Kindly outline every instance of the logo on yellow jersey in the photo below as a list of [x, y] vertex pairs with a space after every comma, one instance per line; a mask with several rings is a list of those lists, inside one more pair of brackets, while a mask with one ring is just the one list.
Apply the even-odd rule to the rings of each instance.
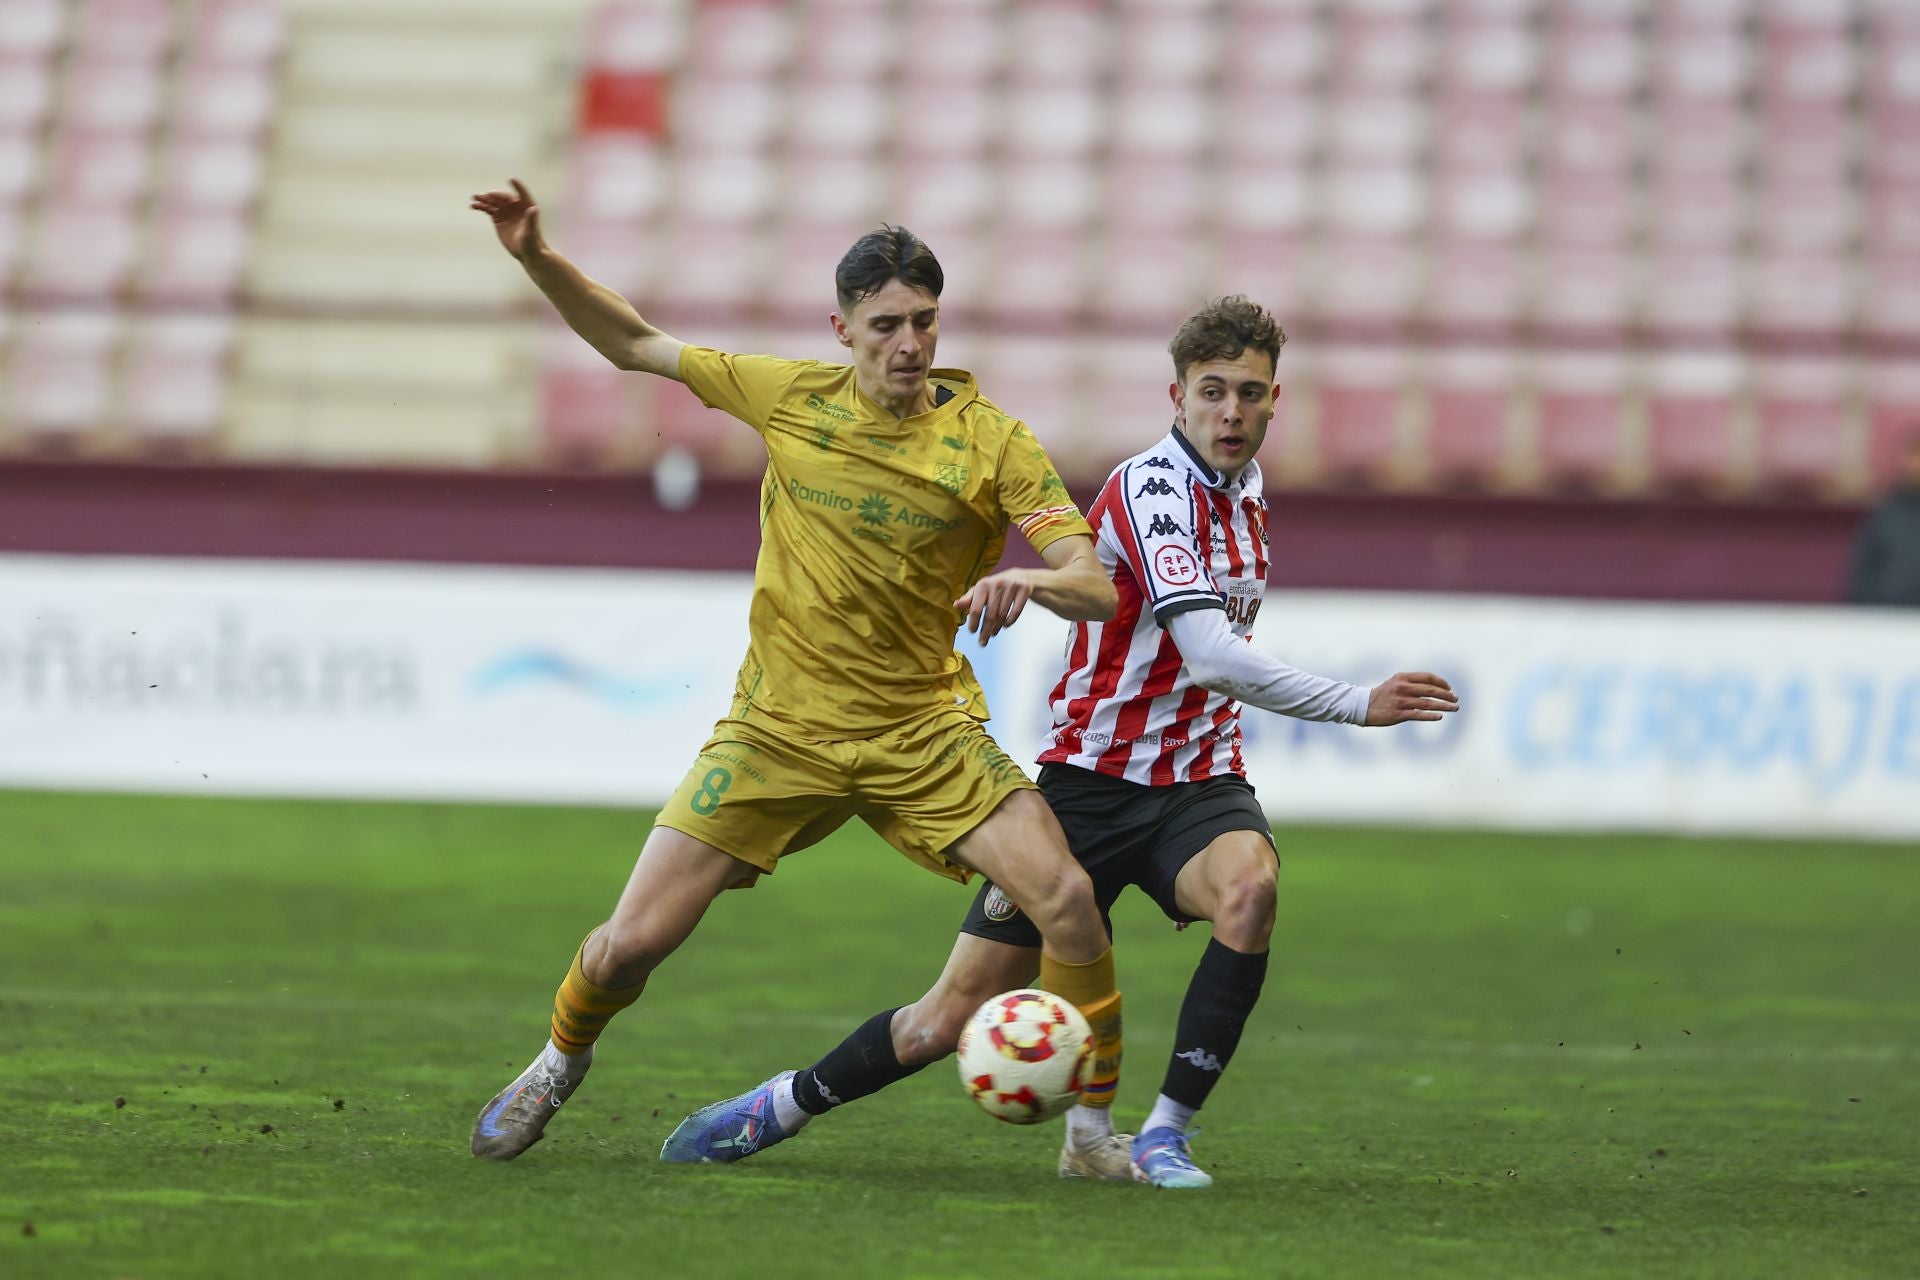
[[859, 517], [865, 523], [876, 525], [883, 525], [889, 522], [893, 517], [891, 504], [888, 499], [878, 493], [870, 493], [860, 502]]
[[937, 485], [951, 493], [958, 495], [965, 487], [970, 477], [970, 467], [962, 464], [942, 463], [936, 465], [934, 478]]

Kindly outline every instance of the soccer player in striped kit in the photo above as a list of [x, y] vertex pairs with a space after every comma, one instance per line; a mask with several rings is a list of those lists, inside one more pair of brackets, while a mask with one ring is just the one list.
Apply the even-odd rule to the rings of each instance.
[[[1243, 773], [1239, 726], [1242, 703], [1292, 717], [1370, 726], [1437, 720], [1459, 706], [1448, 682], [1431, 673], [1401, 673], [1371, 689], [1298, 671], [1248, 644], [1263, 599], [1269, 552], [1261, 472], [1255, 457], [1274, 413], [1276, 364], [1285, 335], [1269, 313], [1242, 296], [1216, 299], [1189, 317], [1172, 340], [1174, 424], [1168, 434], [1115, 469], [1089, 512], [1097, 554], [1120, 599], [1112, 620], [1075, 623], [1064, 672], [1050, 696], [1054, 722], [1040, 758], [1040, 786], [1096, 890], [1103, 918], [1123, 888], [1138, 884], [1178, 924], [1209, 920], [1214, 933], [1191, 979], [1161, 1091], [1138, 1137], [1113, 1132], [1110, 1106], [1075, 1106], [1058, 1167], [1061, 1176], [1135, 1180], [1164, 1188], [1205, 1188], [1212, 1178], [1192, 1161], [1187, 1128], [1229, 1063], [1264, 982], [1275, 915], [1277, 858], [1269, 826]], [[965, 1020], [986, 998], [1036, 979], [1041, 935], [1006, 891], [983, 885], [939, 980], [917, 1003], [881, 1013], [805, 1072], [814, 1107], [793, 1106], [780, 1125], [789, 1136], [819, 1112], [878, 1090], [953, 1052]]]

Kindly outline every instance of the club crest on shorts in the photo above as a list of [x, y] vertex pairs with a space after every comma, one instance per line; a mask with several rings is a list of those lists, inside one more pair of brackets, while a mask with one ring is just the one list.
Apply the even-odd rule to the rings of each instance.
[[998, 885], [994, 885], [990, 887], [984, 902], [984, 912], [988, 921], [1003, 922], [1018, 914], [1019, 908]]

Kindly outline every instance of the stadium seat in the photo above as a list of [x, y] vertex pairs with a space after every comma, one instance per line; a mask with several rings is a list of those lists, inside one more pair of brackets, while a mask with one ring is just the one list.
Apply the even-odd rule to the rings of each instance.
[[1548, 245], [1538, 257], [1531, 310], [1538, 321], [1553, 326], [1616, 328], [1625, 323], [1635, 288], [1635, 260], [1622, 251], [1587, 248], [1560, 248]]
[[[768, 259], [768, 273], [762, 287], [762, 300], [773, 303], [785, 315], [803, 315], [824, 317], [834, 304], [834, 270], [854, 237], [846, 224], [807, 225], [791, 223], [774, 228]], [[851, 224], [864, 231], [868, 225], [863, 221]]]
[[1762, 20], [1762, 60], [1758, 81], [1768, 91], [1799, 101], [1840, 103], [1852, 92], [1857, 76], [1852, 42], [1844, 24], [1844, 9], [1806, 6], [1791, 15], [1769, 14]]
[[1113, 159], [1106, 167], [1101, 211], [1109, 227], [1188, 234], [1208, 210], [1212, 184], [1211, 175], [1198, 159], [1182, 156], [1132, 156]]
[[539, 377], [538, 408], [542, 451], [556, 460], [571, 465], [609, 462], [617, 456], [624, 441], [634, 433], [640, 418], [632, 399], [653, 380], [635, 377], [618, 369], [568, 330], [548, 324], [543, 339], [544, 355]]
[[1016, 86], [1008, 90], [1000, 130], [1000, 144], [1009, 156], [1051, 159], [1087, 156], [1104, 137], [1107, 124], [1103, 101], [1082, 89], [1065, 88], [1049, 82], [1026, 86]]
[[888, 203], [889, 175], [872, 153], [815, 152], [801, 147], [787, 151], [780, 198], [775, 205], [784, 220], [792, 224], [834, 228], [844, 235], [851, 228], [866, 229], [878, 224], [884, 216], [890, 220], [900, 216]]
[[1670, 170], [1657, 175], [1647, 192], [1647, 237], [1654, 246], [1681, 251], [1734, 252], [1738, 247], [1748, 209], [1745, 192], [1734, 175]]
[[1542, 478], [1547, 484], [1605, 490], [1622, 477], [1626, 435], [1624, 362], [1618, 354], [1594, 352], [1558, 352], [1540, 356], [1532, 373], [1536, 410], [1536, 464]]
[[906, 7], [905, 48], [916, 51], [938, 50], [940, 55], [917, 60], [915, 75], [931, 85], [984, 85], [998, 69], [1003, 30], [996, 9], [967, 0], [924, 0]]
[[984, 84], [937, 82], [913, 87], [916, 110], [942, 123], [936, 131], [912, 129], [900, 132], [894, 141], [898, 153], [905, 163], [922, 165], [952, 158], [975, 158], [995, 140], [998, 118], [996, 97]]
[[1054, 86], [1081, 97], [1110, 68], [1113, 53], [1110, 23], [1097, 0], [1029, 0], [1003, 10], [1006, 40], [1002, 53], [1007, 76], [1015, 85]]
[[[10, 281], [22, 253], [25, 229], [23, 211], [19, 205], [0, 199], [0, 290], [4, 290]], [[5, 306], [0, 304], [0, 317], [6, 314]]]
[[1347, 4], [1334, 8], [1334, 81], [1340, 85], [1379, 90], [1411, 90], [1419, 85], [1435, 61], [1418, 0], [1408, 0], [1404, 3]]
[[1731, 487], [1736, 473], [1735, 399], [1739, 388], [1740, 368], [1738, 358], [1729, 352], [1696, 351], [1665, 354], [1652, 359], [1648, 369], [1648, 460], [1652, 482], [1660, 488], [1690, 491], [1716, 491]]
[[65, 35], [69, 6], [64, 0], [11, 0], [0, 8], [0, 57], [43, 58], [50, 56], [60, 45]]
[[754, 222], [770, 209], [774, 194], [773, 172], [762, 157], [742, 152], [706, 153], [681, 148], [676, 151], [670, 170], [675, 212], [681, 217], [708, 225], [742, 226]]
[[1003, 231], [995, 240], [989, 272], [991, 281], [989, 296], [996, 312], [1050, 319], [1077, 312], [1083, 305], [1090, 274], [1090, 247], [1085, 237], [1075, 231]]
[[1870, 334], [1909, 340], [1920, 336], [1920, 254], [1881, 254], [1871, 262], [1871, 287], [1863, 290], [1863, 325]]
[[1541, 238], [1549, 247], [1570, 249], [1584, 246], [1611, 250], [1624, 245], [1634, 231], [1639, 209], [1639, 194], [1624, 174], [1549, 171], [1539, 189], [1538, 219]]
[[1636, 158], [1637, 132], [1634, 110], [1628, 103], [1608, 100], [1584, 100], [1558, 96], [1550, 100], [1542, 129], [1541, 150], [1545, 169], [1558, 173], [1607, 175], [1624, 180]]
[[1094, 163], [1082, 158], [1029, 158], [1012, 161], [1001, 168], [999, 179], [1001, 226], [1019, 233], [1034, 231], [1052, 232], [1082, 228], [1092, 222], [1102, 200]]
[[233, 66], [196, 69], [176, 78], [173, 116], [175, 131], [195, 137], [260, 137], [271, 120], [276, 98], [275, 76], [270, 68], [262, 66]]
[[711, 225], [687, 214], [665, 227], [659, 259], [660, 271], [656, 286], [661, 301], [696, 308], [722, 308], [743, 306], [758, 299], [766, 284], [762, 237], [756, 228], [740, 225]]
[[1210, 76], [1219, 64], [1219, 31], [1208, 6], [1141, 3], [1121, 7], [1115, 80], [1121, 84], [1177, 86], [1188, 89]]
[[1260, 165], [1251, 176], [1283, 176], [1297, 183], [1304, 181], [1302, 170], [1320, 140], [1327, 103], [1317, 94], [1286, 86], [1267, 87], [1254, 84], [1226, 85], [1219, 99], [1218, 128], [1233, 128], [1243, 121], [1259, 121], [1259, 128], [1245, 131], [1234, 144]]
[[1843, 104], [1767, 103], [1752, 122], [1763, 143], [1756, 150], [1762, 171], [1769, 178], [1779, 184], [1803, 183], [1834, 187], [1848, 183], [1854, 156], [1854, 124], [1851, 111]]
[[249, 141], [216, 139], [210, 140], [182, 140], [168, 147], [161, 156], [156, 198], [163, 208], [218, 212], [251, 208], [261, 189], [264, 168], [262, 152]]
[[1403, 385], [1407, 378], [1405, 353], [1390, 349], [1322, 349], [1313, 369], [1318, 470], [1322, 478], [1337, 483], [1381, 484], [1387, 482], [1401, 467], [1400, 425]]
[[1652, 40], [1654, 88], [1659, 95], [1701, 101], [1732, 101], [1745, 87], [1750, 69], [1745, 39], [1738, 25], [1738, 12], [1728, 5], [1717, 19], [1706, 16], [1709, 11], [1684, 12], [1677, 4], [1659, 7]]
[[1450, 240], [1502, 243], [1518, 241], [1532, 226], [1534, 186], [1521, 168], [1483, 167], [1444, 171], [1438, 175], [1433, 222], [1438, 234]]
[[[1756, 328], [1836, 332], [1851, 326], [1858, 310], [1853, 272], [1847, 258], [1840, 255], [1763, 253], [1749, 260], [1750, 321]], [[1873, 294], [1892, 286], [1890, 281], [1876, 281]]]
[[1883, 489], [1896, 475], [1905, 451], [1913, 441], [1920, 439], [1920, 361], [1888, 359], [1875, 362], [1869, 369], [1867, 381], [1868, 470], [1870, 483], [1876, 491]]
[[568, 255], [586, 275], [628, 297], [645, 298], [651, 297], [671, 247], [664, 243], [668, 234], [661, 226], [628, 219], [601, 220], [578, 214], [567, 218], [560, 225]]
[[981, 393], [1003, 410], [1025, 422], [1064, 474], [1076, 477], [1103, 476], [1113, 460], [1141, 445], [1126, 445], [1116, 450], [1124, 433], [1102, 427], [1086, 409], [1088, 380], [1095, 373], [1087, 359], [1089, 347], [1064, 336], [1028, 335], [993, 337], [979, 344], [976, 373]]
[[[1763, 181], [1753, 192], [1752, 209], [1757, 242], [1773, 250], [1806, 253], [1842, 252], [1853, 237], [1861, 219], [1851, 185], [1843, 181], [1817, 184], [1795, 179], [1772, 179]], [[1920, 222], [1920, 208], [1909, 215]]]
[[135, 212], [129, 207], [93, 207], [46, 202], [40, 208], [36, 227], [29, 242], [26, 284], [32, 296], [59, 301], [104, 299], [113, 295], [127, 283], [135, 261], [140, 229]]
[[1187, 88], [1128, 84], [1117, 87], [1109, 129], [1110, 153], [1124, 161], [1145, 157], [1189, 158], [1201, 155], [1216, 127], [1212, 111], [1213, 97]]
[[1630, 97], [1646, 75], [1644, 48], [1633, 25], [1632, 12], [1606, 12], [1604, 8], [1556, 3], [1549, 12], [1543, 82], [1556, 93], [1585, 102], [1623, 102]]
[[788, 89], [782, 111], [790, 145], [852, 153], [869, 152], [883, 144], [897, 116], [887, 90], [879, 81], [850, 79], [844, 76], [832, 80], [797, 84]]
[[1236, 197], [1213, 209], [1223, 236], [1246, 233], [1293, 237], [1304, 231], [1312, 215], [1313, 186], [1299, 168], [1285, 163], [1261, 164], [1255, 171], [1235, 179]]
[[1865, 255], [1869, 261], [1885, 256], [1920, 255], [1920, 179], [1904, 180], [1882, 179], [1873, 182], [1867, 193], [1867, 206], [1864, 212]]
[[672, 6], [642, 0], [599, 4], [589, 15], [582, 50], [590, 67], [627, 72], [667, 72], [685, 55], [686, 27]]
[[0, 131], [0, 206], [15, 206], [23, 203], [39, 187], [41, 166], [40, 143], [35, 135], [21, 131]]
[[798, 71], [805, 80], [814, 83], [858, 76], [874, 82], [892, 74], [901, 59], [902, 45], [893, 7], [887, 0], [818, 0], [808, 6], [806, 20], [799, 34]]
[[1286, 326], [1306, 295], [1308, 258], [1305, 241], [1291, 232], [1228, 227], [1219, 236], [1216, 247], [1215, 264], [1202, 292], [1210, 296], [1241, 293], [1271, 310]]
[[998, 169], [976, 155], [908, 156], [895, 166], [893, 192], [889, 205], [894, 218], [927, 238], [939, 237], [950, 230], [971, 235], [996, 207]]
[[1849, 371], [1844, 361], [1822, 358], [1773, 357], [1756, 365], [1754, 395], [1756, 427], [1755, 458], [1757, 481], [1767, 489], [1832, 493], [1843, 490], [1853, 460], [1854, 418], [1849, 401]]
[[1446, 485], [1497, 486], [1506, 478], [1511, 462], [1513, 404], [1516, 369], [1512, 353], [1502, 349], [1471, 349], [1435, 353], [1428, 360], [1425, 381], [1427, 415], [1425, 439], [1426, 473], [1433, 481]]
[[71, 38], [76, 51], [87, 58], [102, 57], [115, 60], [159, 60], [166, 52], [173, 38], [173, 5], [170, 0], [81, 0]]
[[1509, 169], [1523, 166], [1527, 160], [1531, 107], [1524, 98], [1486, 93], [1453, 92], [1440, 97], [1435, 105], [1433, 146], [1438, 165], [1443, 170]]
[[669, 193], [664, 150], [654, 141], [632, 133], [594, 133], [576, 139], [569, 158], [566, 210], [568, 219], [597, 223], [641, 222], [660, 211]]
[[138, 289], [142, 300], [169, 305], [230, 305], [239, 295], [250, 252], [251, 230], [248, 215], [240, 210], [225, 211], [185, 209], [160, 213], [152, 223], [139, 271]]
[[1688, 334], [1729, 332], [1739, 324], [1742, 315], [1743, 279], [1740, 260], [1730, 254], [1708, 248], [1661, 249], [1657, 247], [1644, 258], [1642, 320], [1656, 331], [1677, 331]]
[[1468, 9], [1449, 15], [1441, 48], [1442, 78], [1451, 89], [1477, 93], [1520, 94], [1533, 82], [1539, 68], [1541, 52], [1534, 30], [1523, 14], [1480, 14]]
[[279, 0], [204, 0], [192, 9], [192, 20], [188, 35], [187, 63], [197, 70], [261, 68], [270, 65], [280, 57], [286, 38], [286, 13]]
[[0, 134], [37, 132], [46, 119], [53, 99], [51, 65], [45, 58], [0, 53]]
[[61, 98], [61, 128], [75, 132], [137, 134], [151, 130], [159, 122], [165, 86], [162, 70], [157, 63], [89, 58], [73, 60], [66, 71]]
[[1104, 317], [1124, 325], [1141, 324], [1153, 329], [1169, 329], [1203, 300], [1206, 249], [1194, 236], [1173, 232], [1115, 232], [1104, 238], [1097, 256], [1102, 268], [1094, 275], [1091, 303]]
[[1429, 320], [1446, 326], [1505, 324], [1517, 318], [1525, 292], [1525, 258], [1522, 250], [1509, 243], [1459, 240], [1444, 240], [1434, 244], [1429, 254], [1426, 299], [1423, 311]]
[[1316, 81], [1330, 62], [1331, 34], [1311, 0], [1300, 0], [1294, 3], [1268, 4], [1236, 4], [1228, 7], [1224, 42], [1225, 70], [1222, 80], [1229, 86], [1302, 89]]
[[1422, 288], [1422, 258], [1419, 246], [1411, 239], [1377, 236], [1353, 236], [1324, 239], [1310, 261], [1313, 272], [1309, 286], [1316, 311], [1324, 317], [1360, 322], [1397, 322], [1411, 315]]
[[794, 41], [794, 18], [789, 6], [769, 0], [729, 0], [725, 3], [698, 4], [690, 7], [692, 29], [687, 70], [696, 78], [717, 74], [749, 79], [767, 77], [785, 68], [792, 53]]
[[234, 347], [234, 321], [231, 315], [191, 313], [142, 317], [134, 325], [129, 336], [122, 375], [122, 422], [137, 442], [156, 444], [203, 440], [213, 435], [223, 417], [228, 383], [228, 365]]
[[18, 433], [76, 439], [100, 432], [108, 425], [112, 404], [113, 365], [125, 324], [122, 314], [107, 310], [63, 310], [46, 312], [21, 325], [11, 347], [4, 412], [0, 414]]
[[49, 197], [64, 204], [93, 208], [113, 208], [133, 205], [144, 194], [151, 174], [153, 154], [145, 139], [133, 136], [69, 133], [56, 136], [50, 153]]
[[1375, 164], [1416, 164], [1427, 141], [1430, 122], [1424, 100], [1411, 94], [1374, 93], [1334, 93], [1325, 100], [1324, 130], [1328, 164], [1333, 167]]
[[1350, 164], [1330, 169], [1322, 178], [1323, 200], [1322, 216], [1325, 224], [1334, 235], [1394, 237], [1411, 234], [1424, 223], [1428, 205], [1425, 175], [1419, 167], [1398, 163]]
[[696, 156], [720, 153], [755, 153], [768, 146], [784, 127], [785, 100], [771, 80], [723, 70], [707, 75], [681, 75], [676, 82], [668, 132], [677, 149]]
[[1175, 412], [1168, 389], [1175, 377], [1165, 339], [1141, 337], [1085, 344], [1088, 364], [1082, 375], [1092, 394], [1084, 420], [1085, 429], [1072, 443], [1063, 442], [1068, 457], [1055, 456], [1056, 463], [1071, 474], [1089, 479], [1103, 478], [1119, 461], [1167, 431]]

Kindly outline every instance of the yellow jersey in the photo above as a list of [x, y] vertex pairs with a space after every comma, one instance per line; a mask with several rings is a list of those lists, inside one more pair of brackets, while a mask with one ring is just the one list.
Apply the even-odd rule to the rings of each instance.
[[788, 734], [817, 741], [857, 740], [939, 708], [960, 708], [982, 721], [989, 716], [983, 692], [953, 640], [962, 617], [953, 603], [998, 563], [1010, 522], [1039, 550], [1066, 536], [1092, 534], [1044, 451], [1027, 427], [980, 396], [971, 373], [935, 369], [930, 383], [950, 393], [935, 409], [904, 419], [891, 416], [859, 392], [853, 367], [685, 347], [679, 375], [702, 401], [753, 426], [769, 452], [760, 505], [761, 540], [750, 611], [750, 644], [736, 683], [734, 717], [770, 722]]

